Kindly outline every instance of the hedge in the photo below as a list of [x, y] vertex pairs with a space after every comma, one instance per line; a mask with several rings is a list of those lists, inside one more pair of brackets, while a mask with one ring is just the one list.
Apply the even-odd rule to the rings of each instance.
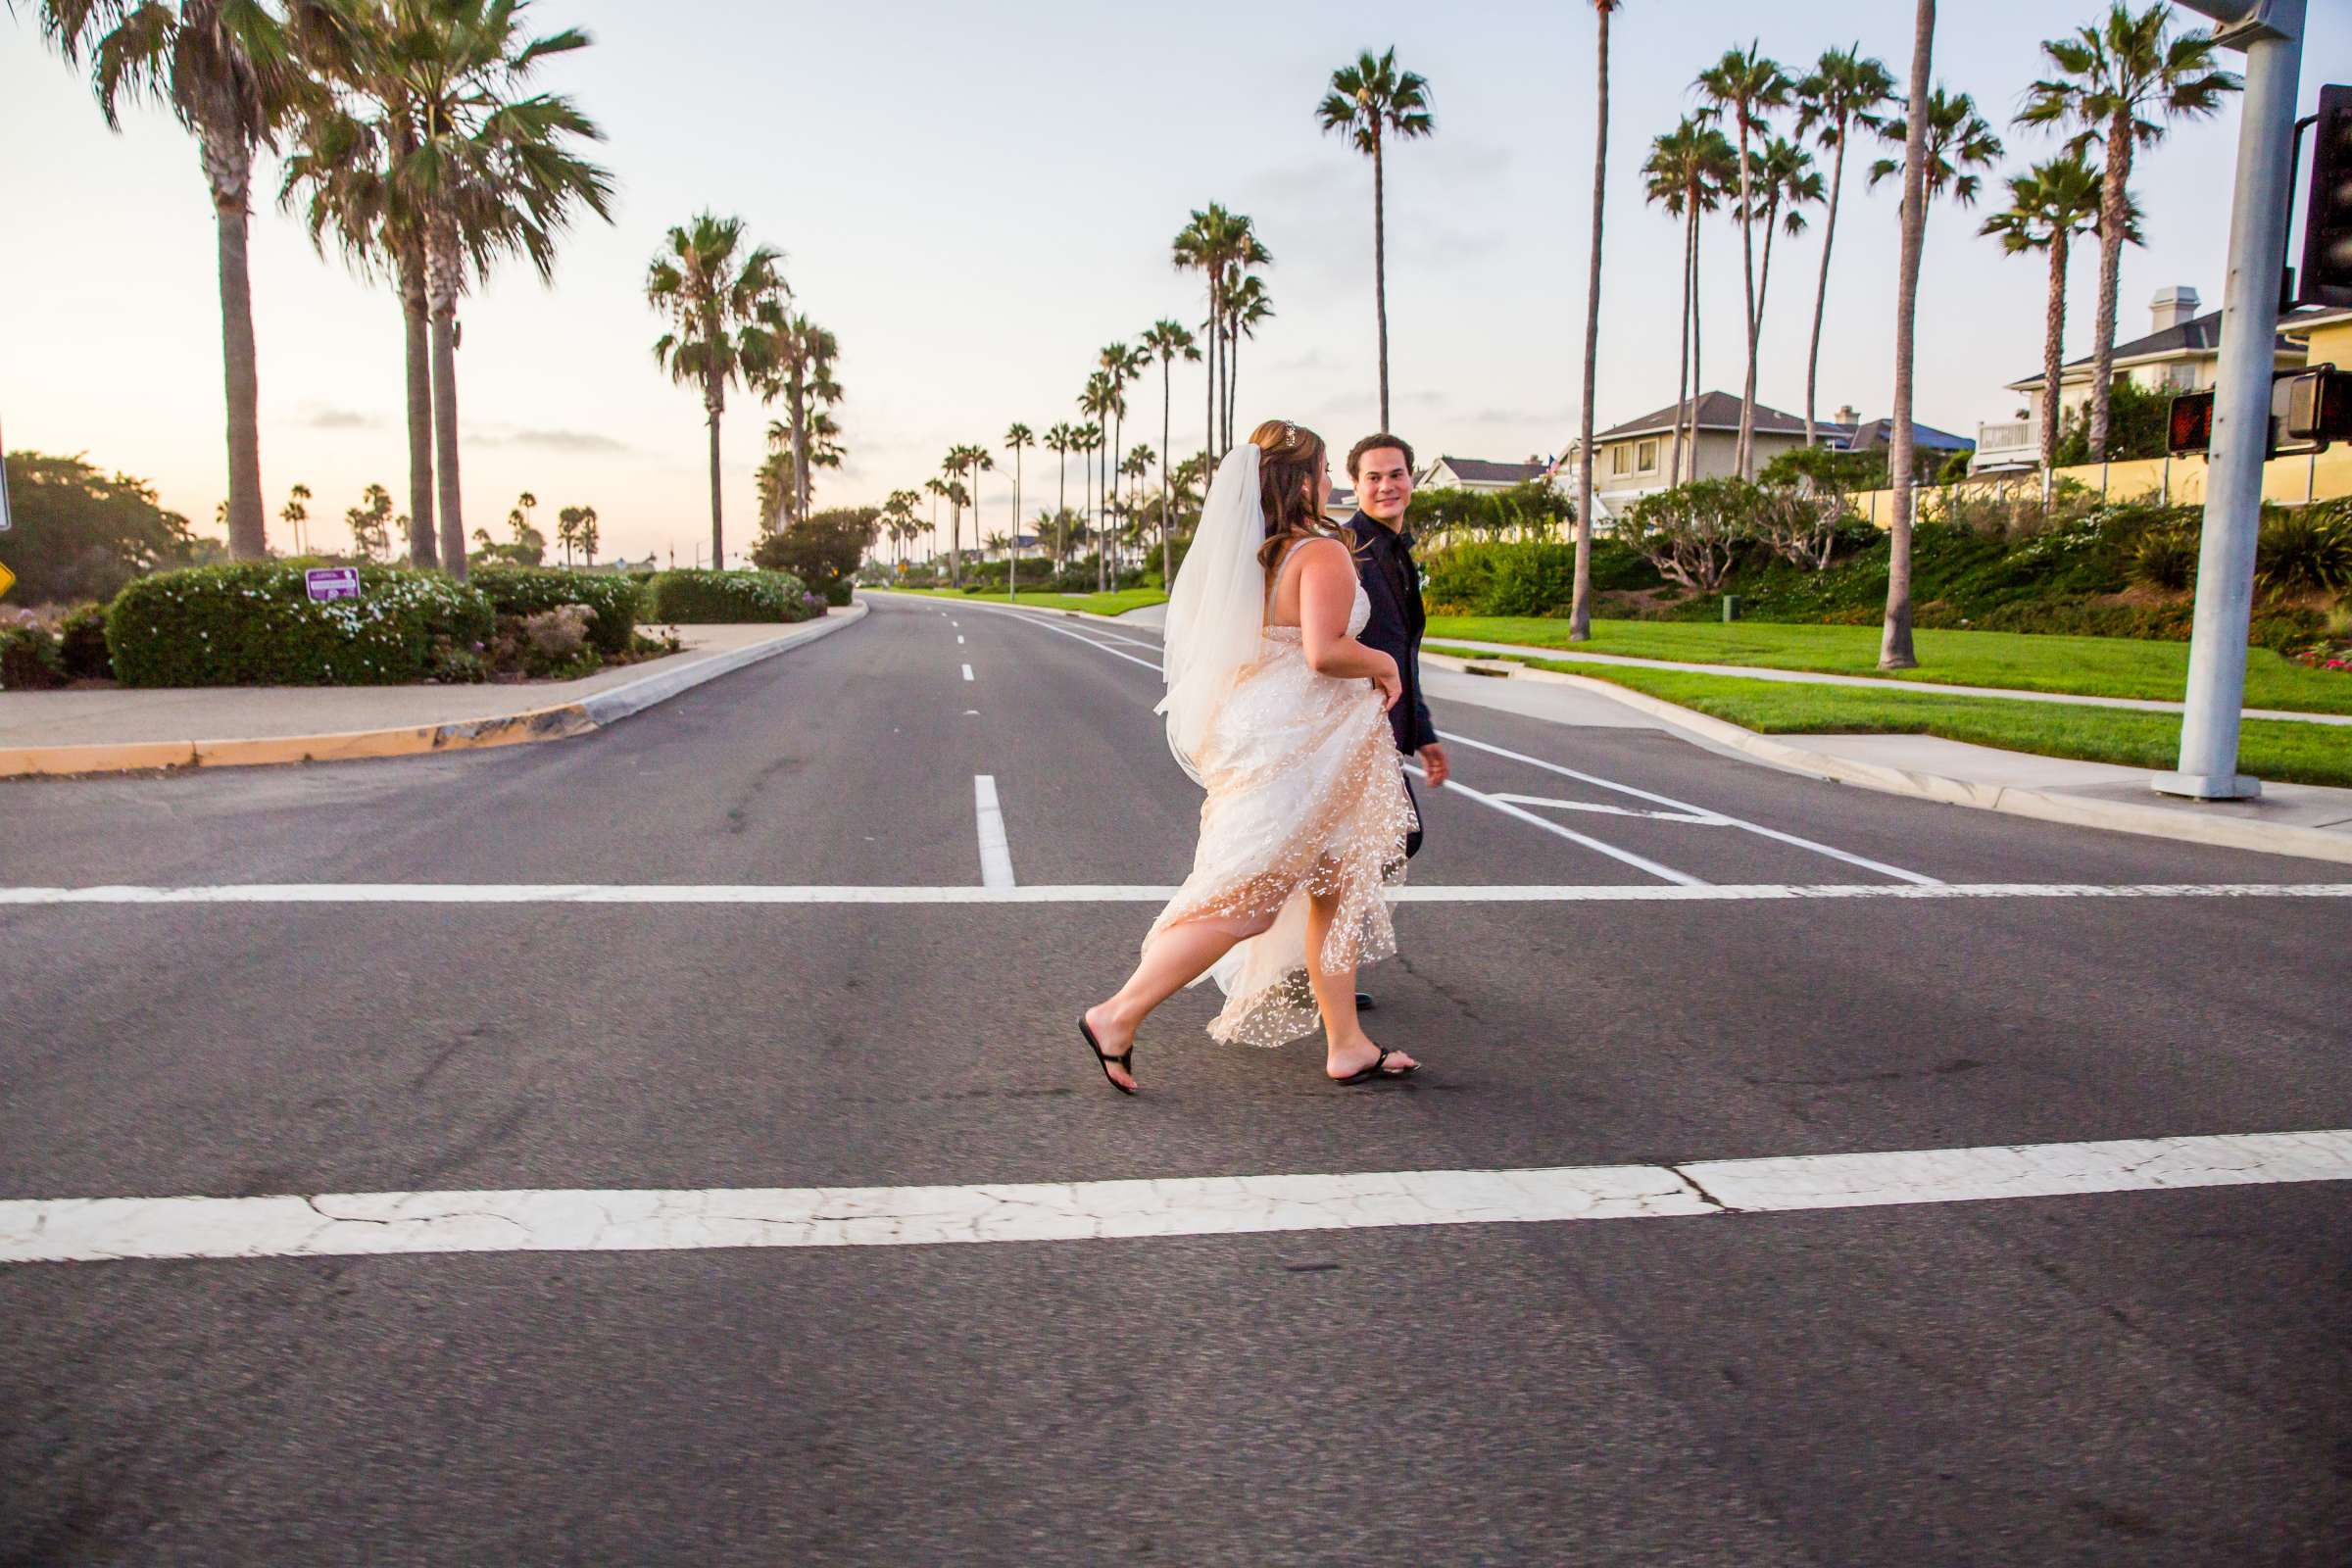
[[477, 567], [469, 573], [466, 584], [483, 594], [498, 614], [531, 615], [567, 604], [580, 604], [593, 612], [589, 640], [607, 657], [627, 652], [643, 608], [642, 579], [617, 572], [587, 572], [555, 567]]
[[159, 573], [127, 585], [109, 609], [105, 634], [118, 680], [134, 687], [262, 684], [388, 684], [425, 680], [437, 672], [436, 645], [469, 651], [493, 632], [494, 612], [483, 594], [439, 574], [364, 564], [360, 569], [360, 598], [315, 603], [308, 598], [303, 566], [280, 564], [238, 564]]
[[809, 592], [799, 577], [783, 571], [717, 570], [706, 568], [669, 570], [656, 573], [645, 584], [647, 619], [665, 623], [790, 622], [805, 620], [823, 613], [823, 600]]

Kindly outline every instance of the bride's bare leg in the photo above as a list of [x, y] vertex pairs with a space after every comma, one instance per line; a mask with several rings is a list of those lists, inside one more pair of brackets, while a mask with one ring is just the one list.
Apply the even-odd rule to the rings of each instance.
[[[1326, 896], [1310, 893], [1305, 948], [1305, 960], [1310, 982], [1324, 1021], [1327, 1043], [1326, 1073], [1333, 1078], [1346, 1077], [1379, 1061], [1380, 1050], [1361, 1029], [1355, 1005], [1355, 966], [1326, 970], [1321, 962], [1326, 940], [1339, 913], [1340, 900], [1336, 893]], [[1391, 1055], [1392, 1070], [1400, 1070], [1417, 1064], [1411, 1056], [1397, 1051]]]
[[[1085, 1017], [1105, 1054], [1124, 1054], [1143, 1019], [1166, 999], [1208, 970], [1236, 943], [1263, 932], [1272, 923], [1271, 917], [1255, 919], [1205, 917], [1170, 925], [1146, 949], [1136, 969], [1115, 995], [1086, 1010]], [[1119, 1063], [1109, 1063], [1114, 1080], [1135, 1088], [1135, 1080]]]

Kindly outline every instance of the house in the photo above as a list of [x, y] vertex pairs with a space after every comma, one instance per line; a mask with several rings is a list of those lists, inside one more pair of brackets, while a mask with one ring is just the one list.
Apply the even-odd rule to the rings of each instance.
[[[1677, 416], [1679, 412], [1690, 448], [1682, 458], [1682, 479], [1733, 477], [1742, 399], [1722, 391], [1708, 391], [1682, 407], [1669, 406], [1596, 433], [1593, 477], [1595, 522], [1604, 522], [1642, 497], [1667, 488], [1673, 479]], [[1805, 422], [1799, 416], [1757, 404], [1753, 418], [1754, 467], [1759, 473], [1775, 457], [1805, 444]], [[1862, 421], [1854, 410], [1845, 407], [1835, 419], [1815, 421], [1816, 443], [1837, 450], [1881, 451], [1890, 443], [1891, 418]], [[1930, 471], [1953, 452], [1966, 452], [1974, 446], [1968, 439], [1913, 421], [1918, 471]], [[1580, 454], [1573, 443], [1552, 479], [1563, 490], [1574, 490]]]
[[[2112, 357], [2112, 377], [2151, 391], [2173, 393], [2206, 389], [2214, 384], [2220, 345], [2221, 312], [2199, 313], [2200, 299], [2194, 287], [2176, 285], [2158, 289], [2151, 302], [2150, 332], [2115, 346]], [[1980, 423], [1977, 455], [1970, 467], [1973, 474], [2035, 467], [2039, 463], [2042, 373], [2038, 370], [2005, 386], [2021, 396], [2022, 407], [2014, 419]], [[2066, 363], [2060, 372], [2059, 403], [2062, 429], [2067, 416], [2079, 413], [2090, 400], [2093, 357], [2087, 355]], [[2304, 346], [2291, 338], [2292, 321], [2284, 322], [2274, 352], [2275, 368], [2297, 368], [2306, 362]]]
[[1524, 463], [1505, 463], [1442, 456], [1415, 480], [1416, 488], [1451, 488], [1483, 492], [1498, 492], [1544, 477], [1550, 467], [1544, 461], [1532, 458]]

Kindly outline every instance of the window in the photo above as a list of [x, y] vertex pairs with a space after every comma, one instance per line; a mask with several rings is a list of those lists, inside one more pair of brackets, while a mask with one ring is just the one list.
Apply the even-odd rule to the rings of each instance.
[[1638, 471], [1645, 473], [1656, 471], [1658, 464], [1658, 442], [1652, 439], [1639, 443], [1636, 455]]
[[1610, 472], [1614, 475], [1622, 475], [1631, 472], [1632, 450], [1628, 446], [1621, 444], [1610, 448]]

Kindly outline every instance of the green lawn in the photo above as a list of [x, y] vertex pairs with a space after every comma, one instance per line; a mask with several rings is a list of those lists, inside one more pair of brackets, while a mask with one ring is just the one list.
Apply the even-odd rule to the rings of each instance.
[[1085, 594], [1049, 593], [1022, 591], [1016, 601], [1004, 593], [971, 593], [932, 589], [894, 588], [886, 590], [964, 603], [1011, 604], [1034, 609], [1078, 611], [1106, 615], [1118, 615], [1139, 608], [1165, 603], [1167, 595], [1157, 590], [1136, 589]]
[[[1527, 661], [1534, 665], [1619, 684], [1764, 733], [1925, 733], [2001, 749], [2165, 770], [2177, 765], [2180, 719], [2170, 714], [1996, 698], [1954, 697], [1546, 661]], [[2256, 719], [2243, 723], [2240, 764], [2257, 778], [2352, 787], [2352, 727]]]
[[[1921, 667], [1900, 673], [1878, 670], [1879, 627], [1755, 622], [1720, 623], [1595, 619], [1592, 642], [1574, 645], [1577, 651], [1640, 658], [1910, 679], [2029, 691], [2180, 701], [2183, 695], [2188, 653], [2187, 643], [2114, 638], [1926, 629], [1914, 633]], [[2246, 706], [2289, 710], [2352, 713], [2352, 675], [2301, 666], [2265, 648], [2248, 650]], [[1567, 648], [1567, 620], [1543, 617], [1437, 616], [1428, 621], [1428, 636]], [[1576, 672], [1592, 674], [1606, 666], [1588, 666]]]

